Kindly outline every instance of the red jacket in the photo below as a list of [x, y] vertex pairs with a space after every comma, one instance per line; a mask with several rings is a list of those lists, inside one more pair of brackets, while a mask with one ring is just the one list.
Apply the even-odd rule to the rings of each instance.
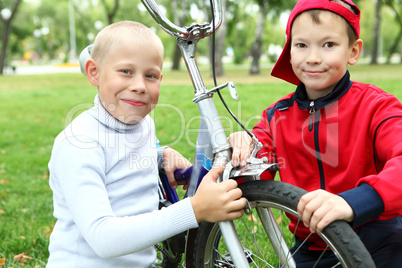
[[264, 148], [259, 152], [259, 156], [266, 156], [280, 165], [279, 173], [282, 181], [298, 186], [308, 191], [312, 191], [320, 188], [343, 197], [352, 207], [356, 215], [353, 226], [358, 226], [374, 219], [384, 220], [402, 215], [402, 105], [398, 99], [373, 85], [350, 81], [350, 76], [348, 71], [331, 94], [313, 101], [309, 100], [302, 82], [295, 91], [272, 105], [263, 112], [261, 120], [254, 128], [253, 132], [263, 144]]

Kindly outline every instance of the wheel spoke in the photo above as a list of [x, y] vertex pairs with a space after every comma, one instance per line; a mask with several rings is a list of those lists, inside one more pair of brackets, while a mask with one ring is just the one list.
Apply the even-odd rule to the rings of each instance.
[[[297, 213], [297, 202], [306, 191], [294, 186], [275, 181], [254, 181], [239, 185], [252, 208], [249, 220], [244, 217], [233, 222], [247, 259], [251, 267], [290, 267], [295, 268], [296, 264], [294, 257], [309, 248], [312, 240], [321, 238], [320, 244], [327, 245], [323, 251], [311, 251], [318, 258], [311, 262], [311, 267], [327, 267], [357, 267], [362, 268], [375, 267], [369, 254], [352, 228], [345, 222], [337, 222], [333, 223], [317, 236], [310, 233], [306, 233], [301, 220]], [[199, 254], [202, 261], [194, 267], [235, 267], [220, 232], [218, 224], [202, 223], [197, 234], [202, 236], [193, 251], [196, 260]], [[294, 224], [290, 231], [288, 227], [292, 218]], [[296, 234], [301, 234], [296, 240]], [[299, 241], [302, 235], [303, 239]]]

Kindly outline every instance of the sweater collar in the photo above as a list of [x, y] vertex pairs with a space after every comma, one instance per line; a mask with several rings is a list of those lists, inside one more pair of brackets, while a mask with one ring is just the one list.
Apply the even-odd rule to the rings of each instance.
[[140, 121], [139, 123], [133, 124], [127, 124], [122, 122], [118, 120], [113, 116], [101, 105], [98, 94], [95, 97], [94, 102], [95, 106], [89, 110], [90, 115], [103, 125], [110, 129], [112, 129], [120, 133], [128, 133], [136, 130], [142, 123], [145, 119], [145, 118]]
[[[314, 108], [319, 109], [325, 107], [341, 98], [351, 87], [353, 82], [350, 79], [350, 75], [348, 70], [343, 77], [337, 84], [332, 92], [323, 97], [314, 100]], [[295, 93], [295, 99], [300, 109], [309, 109], [310, 107], [311, 100], [308, 98], [306, 90], [305, 85], [301, 82], [298, 86]]]

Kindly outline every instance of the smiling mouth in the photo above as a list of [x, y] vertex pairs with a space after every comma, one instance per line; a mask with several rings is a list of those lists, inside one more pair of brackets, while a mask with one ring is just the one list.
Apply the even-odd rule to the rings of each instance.
[[146, 105], [146, 103], [139, 101], [132, 100], [126, 99], [122, 99], [122, 101], [132, 106], [137, 107], [141, 107]]
[[323, 73], [323, 71], [305, 71], [305, 73], [311, 76], [317, 76]]

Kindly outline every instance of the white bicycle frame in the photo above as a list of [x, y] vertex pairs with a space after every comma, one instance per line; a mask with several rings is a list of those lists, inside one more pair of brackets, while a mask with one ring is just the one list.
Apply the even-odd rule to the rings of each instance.
[[[195, 98], [192, 100], [197, 104], [201, 117], [197, 145], [189, 188], [187, 192], [187, 196], [193, 196], [199, 183], [201, 170], [205, 165], [205, 160], [209, 161], [213, 161], [213, 165], [221, 165], [226, 164], [225, 172], [220, 176], [219, 181], [226, 180], [231, 176], [247, 176], [254, 179], [259, 179], [259, 175], [264, 171], [268, 169], [276, 168], [276, 164], [267, 164], [267, 159], [256, 159], [255, 156], [261, 147], [261, 143], [255, 138], [256, 145], [251, 157], [248, 161], [248, 165], [240, 170], [235, 171], [230, 163], [231, 157], [231, 148], [226, 136], [213, 100], [213, 93], [226, 87], [228, 87], [232, 97], [236, 100], [238, 99], [234, 84], [231, 82], [221, 85], [209, 90], [205, 86], [195, 60], [196, 46], [199, 40], [210, 35], [221, 26], [222, 18], [222, 10], [220, 0], [213, 0], [214, 16], [215, 25], [212, 23], [192, 24], [188, 27], [181, 27], [176, 25], [167, 19], [162, 13], [154, 0], [142, 0], [143, 4], [160, 27], [177, 39], [177, 44], [180, 48], [195, 90]], [[220, 222], [219, 226], [235, 267], [250, 267], [232, 221]], [[279, 229], [273, 217], [268, 211], [261, 211], [265, 219], [272, 217], [268, 221], [270, 226], [266, 230], [282, 263], [287, 263], [286, 267], [295, 267], [293, 260], [289, 261], [289, 248], [277, 237], [281, 237]]]

